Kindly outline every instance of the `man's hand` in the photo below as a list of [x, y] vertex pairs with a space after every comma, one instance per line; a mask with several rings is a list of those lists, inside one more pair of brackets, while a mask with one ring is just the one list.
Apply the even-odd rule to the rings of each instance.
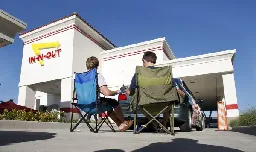
[[130, 95], [130, 90], [127, 88], [125, 91], [127, 95]]
[[117, 95], [122, 93], [121, 90], [117, 90], [116, 92], [116, 96]]
[[120, 89], [121, 93], [125, 93], [126, 91], [126, 87], [124, 86], [123, 85]]
[[177, 89], [177, 91], [182, 98], [184, 98], [186, 94], [181, 90], [179, 89]]

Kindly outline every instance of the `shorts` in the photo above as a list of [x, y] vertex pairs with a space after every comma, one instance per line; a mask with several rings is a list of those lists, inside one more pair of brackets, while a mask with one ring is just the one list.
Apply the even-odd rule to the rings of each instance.
[[100, 96], [100, 100], [102, 104], [102, 105], [107, 106], [111, 106], [113, 108], [117, 108], [115, 107], [119, 106], [119, 102], [117, 100], [109, 98], [101, 97]]

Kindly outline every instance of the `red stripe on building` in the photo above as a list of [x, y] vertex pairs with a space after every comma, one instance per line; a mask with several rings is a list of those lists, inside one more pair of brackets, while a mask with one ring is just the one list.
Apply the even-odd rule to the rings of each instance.
[[88, 34], [79, 28], [78, 26], [74, 25], [75, 26], [74, 29], [75, 29], [82, 34], [92, 41], [103, 49], [106, 50], [106, 48], [97, 41], [94, 39]]
[[153, 52], [158, 51], [158, 50], [163, 51], [166, 55], [169, 60], [170, 58], [167, 53], [165, 49], [164, 51], [162, 46], [156, 46], [158, 47], [146, 48], [148, 49], [139, 50], [131, 52], [121, 54], [112, 56], [104, 57], [103, 60], [105, 61], [109, 61], [114, 59], [118, 59], [122, 58], [136, 55], [141, 54], [149, 50]]
[[69, 26], [59, 29], [56, 30], [45, 34], [29, 40], [24, 42], [24, 45], [32, 43], [43, 39], [57, 34], [64, 32], [63, 29], [67, 29], [65, 31], [72, 29], [73, 29], [73, 25], [69, 25]]
[[84, 31], [79, 28], [79, 27], [74, 24], [72, 25], [71, 25], [64, 27], [60, 29], [55, 30], [45, 34], [32, 39], [25, 41], [24, 44], [25, 45], [41, 40], [45, 38], [46, 38], [62, 33], [72, 29], [75, 29], [76, 30], [89, 39], [103, 49], [106, 50], [106, 48], [99, 43], [99, 42], [94, 39], [88, 34]]
[[238, 104], [229, 104], [231, 105], [226, 105], [226, 108], [227, 110], [238, 109]]

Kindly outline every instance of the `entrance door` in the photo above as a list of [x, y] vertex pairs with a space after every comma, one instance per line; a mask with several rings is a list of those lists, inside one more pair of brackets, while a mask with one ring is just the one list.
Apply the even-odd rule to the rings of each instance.
[[40, 99], [36, 99], [36, 103], [35, 110], [39, 110], [40, 103]]

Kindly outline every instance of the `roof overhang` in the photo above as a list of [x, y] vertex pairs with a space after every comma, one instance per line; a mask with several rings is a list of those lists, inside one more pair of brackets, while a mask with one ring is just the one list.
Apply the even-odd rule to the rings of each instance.
[[10, 44], [14, 42], [14, 38], [17, 33], [21, 32], [26, 29], [27, 25], [27, 24], [13, 16], [6, 12], [0, 9], [0, 43], [0, 48]]
[[163, 46], [164, 50], [166, 50], [166, 52], [168, 55], [169, 57], [170, 55], [170, 60], [172, 60], [176, 58], [174, 55], [174, 54], [171, 48], [165, 38], [164, 37]]
[[0, 48], [8, 45], [14, 42], [14, 38], [11, 38], [7, 36], [2, 33], [0, 33]]
[[119, 47], [109, 50], [105, 50], [100, 53], [103, 55], [103, 56], [111, 53], [115, 53], [123, 50], [134, 48], [139, 48], [139, 47], [151, 44], [158, 43], [162, 43], [164, 52], [166, 53], [166, 57], [167, 55], [170, 59], [171, 60], [175, 58], [174, 54], [173, 54], [172, 50], [168, 44], [164, 36], [163, 38], [159, 38], [147, 41], [142, 42], [129, 45], [121, 47]]
[[[162, 63], [155, 65], [158, 66], [164, 66], [168, 65], [174, 67], [172, 68], [189, 67], [195, 67], [195, 66], [204, 64], [204, 65], [212, 63], [220, 63], [220, 61], [224, 61], [225, 60], [229, 61], [233, 64], [236, 52], [235, 48], [234, 50], [228, 50], [214, 53], [210, 53], [202, 55], [194, 56], [183, 58], [178, 58], [171, 60], [162, 62]], [[230, 65], [228, 68], [224, 66], [223, 66], [216, 69], [209, 69], [204, 68], [200, 69], [196, 69], [197, 76], [198, 75], [207, 74], [212, 73], [233, 72], [233, 66], [231, 67]], [[186, 73], [189, 75], [177, 75], [178, 77], [189, 76], [193, 76], [196, 74], [194, 73]]]

